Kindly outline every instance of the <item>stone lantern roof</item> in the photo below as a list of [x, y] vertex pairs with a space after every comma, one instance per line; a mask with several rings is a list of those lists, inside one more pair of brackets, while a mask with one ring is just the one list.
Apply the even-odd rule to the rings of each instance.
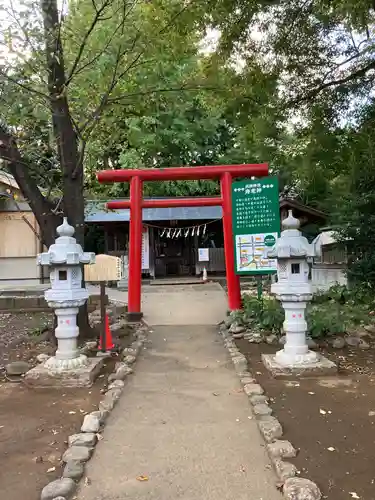
[[300, 224], [299, 220], [294, 217], [291, 209], [288, 212], [288, 217], [282, 221], [282, 225], [283, 229], [280, 237], [276, 242], [276, 243], [268, 252], [268, 256], [272, 258], [285, 259], [296, 257], [302, 258], [314, 256], [314, 248], [302, 234], [300, 230], [299, 231]]
[[84, 252], [80, 244], [78, 244], [73, 236], [75, 231], [73, 227], [69, 225], [66, 217], [64, 217], [63, 224], [57, 228], [58, 238], [56, 238], [55, 243], [51, 245], [48, 251], [38, 255], [37, 261], [39, 265], [47, 265], [51, 266], [56, 265], [62, 265], [64, 264], [69, 265], [90, 264], [95, 262], [95, 254], [91, 252]]

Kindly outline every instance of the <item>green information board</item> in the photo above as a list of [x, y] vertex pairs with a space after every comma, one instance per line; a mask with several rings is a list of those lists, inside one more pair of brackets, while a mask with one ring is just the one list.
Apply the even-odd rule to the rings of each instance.
[[232, 183], [232, 199], [233, 231], [235, 246], [235, 269], [237, 274], [244, 275], [254, 275], [269, 274], [277, 271], [277, 259], [268, 259], [267, 252], [275, 243], [280, 231], [279, 194], [277, 177], [267, 177], [261, 179], [240, 181]]

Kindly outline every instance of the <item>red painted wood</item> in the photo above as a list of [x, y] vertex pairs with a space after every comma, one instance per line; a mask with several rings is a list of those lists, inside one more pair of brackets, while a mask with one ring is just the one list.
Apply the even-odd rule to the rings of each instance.
[[[106, 183], [119, 182], [130, 182], [130, 201], [114, 201], [107, 204], [108, 209], [130, 208], [129, 280], [128, 313], [141, 313], [142, 221], [142, 208], [184, 207], [193, 206], [223, 206], [223, 220], [224, 242], [229, 310], [236, 310], [241, 308], [240, 279], [235, 273], [235, 258], [232, 219], [232, 210], [231, 189], [232, 179], [238, 177], [260, 177], [268, 175], [268, 164], [244, 164], [240, 165], [229, 165], [186, 167], [159, 169], [131, 170], [108, 170], [97, 173], [98, 182]], [[221, 189], [221, 197], [190, 198], [155, 200], [142, 200], [142, 181], [161, 180], [191, 180], [193, 179], [220, 179]]]
[[230, 172], [225, 172], [221, 178], [221, 193], [223, 201], [223, 223], [224, 249], [226, 269], [226, 276], [228, 296], [228, 306], [231, 311], [241, 309], [242, 305], [241, 301], [240, 282], [239, 276], [235, 272], [235, 257], [233, 231], [232, 214], [232, 178]]
[[[190, 207], [213, 206], [218, 206], [222, 205], [222, 201], [221, 197], [197, 197], [195, 198], [184, 198], [162, 199], [157, 199], [143, 200], [142, 205], [143, 208], [159, 208], [182, 207]], [[124, 200], [122, 201], [112, 201], [107, 203], [106, 205], [108, 209], [120, 209], [129, 208], [131, 204], [130, 200]]]
[[176, 167], [161, 169], [127, 170], [108, 170], [102, 171], [97, 174], [98, 181], [102, 183], [123, 182], [129, 181], [134, 177], [140, 177], [143, 181], [178, 180], [209, 179], [219, 179], [221, 175], [227, 172], [231, 174], [232, 178], [239, 177], [259, 177], [268, 175], [268, 164], [262, 164], [223, 165], [188, 167]]
[[131, 179], [130, 188], [130, 230], [129, 253], [129, 277], [128, 300], [128, 313], [141, 313], [141, 286], [142, 264], [142, 182], [140, 178], [136, 176]]

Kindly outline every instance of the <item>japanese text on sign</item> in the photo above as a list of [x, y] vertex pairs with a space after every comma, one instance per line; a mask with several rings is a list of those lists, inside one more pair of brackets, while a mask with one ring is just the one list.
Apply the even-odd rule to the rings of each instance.
[[280, 225], [278, 183], [274, 176], [261, 179], [244, 181], [233, 183], [232, 188], [233, 229], [235, 241], [235, 269], [238, 274], [264, 274], [276, 271], [277, 260], [268, 258], [268, 250], [275, 243], [279, 233]]

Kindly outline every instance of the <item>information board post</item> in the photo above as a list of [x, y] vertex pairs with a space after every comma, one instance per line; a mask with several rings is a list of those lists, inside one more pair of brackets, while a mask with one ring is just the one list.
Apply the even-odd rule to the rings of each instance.
[[[268, 249], [274, 245], [279, 235], [280, 229], [279, 197], [278, 182], [277, 177], [268, 177], [260, 179], [240, 181], [232, 184], [233, 231], [235, 252], [235, 272], [239, 275], [253, 275], [258, 276], [276, 273], [277, 269], [277, 260], [268, 257]], [[261, 290], [258, 285], [258, 295]]]
[[96, 256], [95, 264], [91, 265], [85, 265], [84, 272], [86, 283], [99, 283], [100, 287], [100, 303], [101, 325], [101, 332], [99, 341], [100, 349], [104, 354], [111, 342], [110, 330], [107, 337], [107, 327], [110, 328], [107, 322], [106, 305], [106, 285], [108, 281], [121, 281], [123, 268], [121, 259], [118, 257], [101, 254]]

